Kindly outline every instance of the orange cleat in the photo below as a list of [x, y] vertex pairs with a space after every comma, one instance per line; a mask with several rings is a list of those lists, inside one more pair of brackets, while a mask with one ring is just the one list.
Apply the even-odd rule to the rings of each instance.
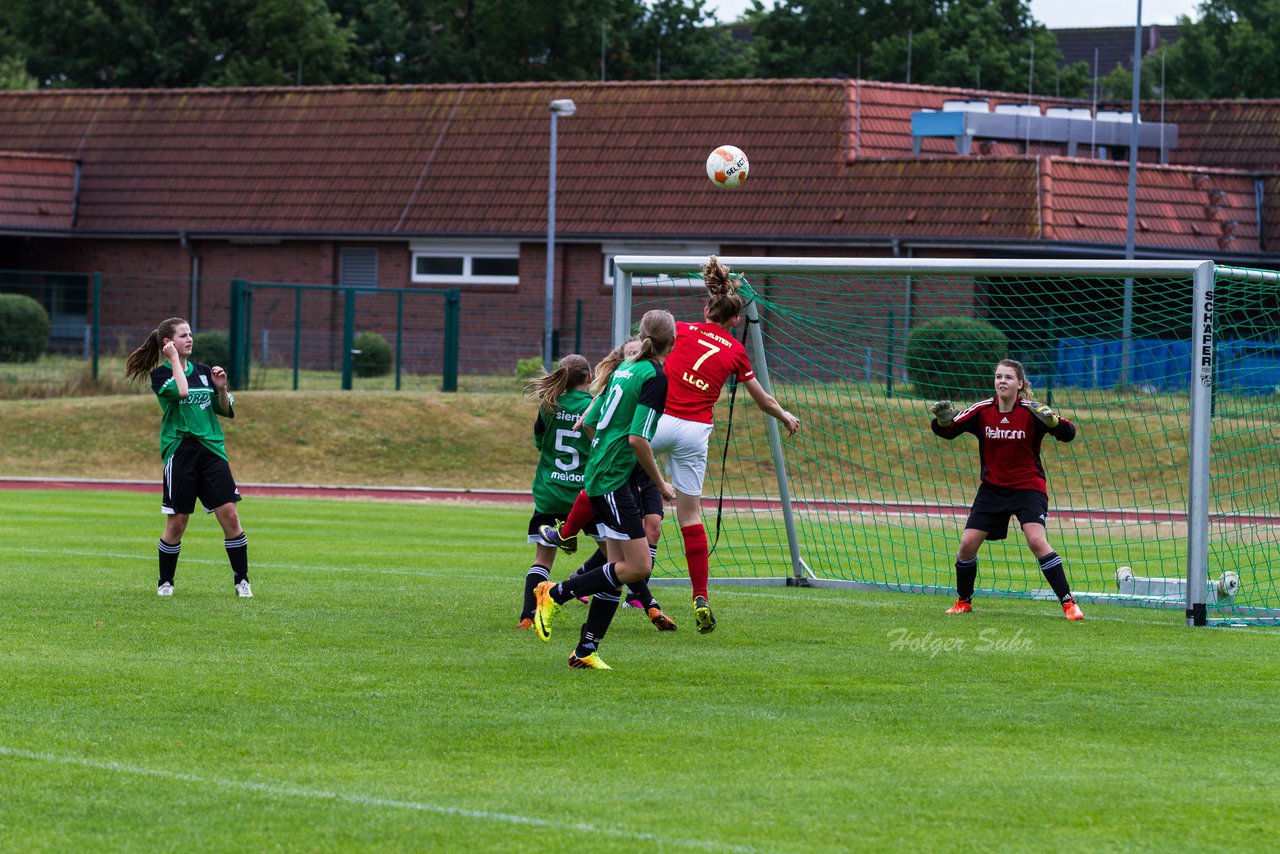
[[972, 607], [971, 602], [960, 598], [951, 608], [947, 609], [945, 613], [951, 615], [969, 613], [972, 611]]
[[524, 617], [526, 618], [521, 618], [517, 625], [517, 630], [530, 630], [533, 626], [533, 620], [530, 618]]
[[653, 625], [660, 631], [674, 631], [678, 628], [675, 623], [657, 607], [652, 607], [647, 610], [647, 614]]
[[1081, 610], [1073, 598], [1068, 598], [1062, 602], [1062, 606], [1064, 614], [1068, 620], [1072, 621], [1083, 620], [1084, 616]]

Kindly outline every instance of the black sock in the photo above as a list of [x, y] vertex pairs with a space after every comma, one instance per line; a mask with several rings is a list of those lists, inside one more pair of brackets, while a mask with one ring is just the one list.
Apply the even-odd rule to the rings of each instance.
[[606, 556], [602, 550], [597, 549], [578, 569], [574, 571], [573, 575], [579, 575], [583, 573], [600, 567], [604, 565], [608, 562]]
[[969, 602], [973, 597], [977, 573], [977, 557], [966, 560], [957, 559], [955, 564], [956, 574], [958, 599]]
[[161, 538], [158, 542], [159, 572], [159, 580], [158, 585], [166, 583], [173, 584], [178, 560], [181, 549], [181, 542], [171, 545]]
[[520, 618], [532, 618], [536, 609], [536, 599], [534, 591], [537, 585], [549, 580], [549, 568], [534, 563], [528, 571], [525, 579], [523, 604]]
[[604, 566], [572, 576], [551, 589], [551, 597], [556, 602], [562, 604], [575, 598], [593, 595], [600, 592], [611, 592], [621, 586], [613, 573], [613, 564], [607, 562]]
[[233, 573], [235, 583], [247, 580], [248, 567], [247, 548], [247, 537], [243, 532], [238, 537], [224, 540], [224, 544]]
[[1071, 594], [1063, 566], [1062, 560], [1056, 552], [1051, 552], [1042, 557], [1038, 558], [1041, 570], [1053, 591], [1060, 601], [1065, 601]]
[[647, 611], [649, 608], [660, 607], [656, 599], [652, 594], [646, 580], [640, 580], [635, 582], [631, 582], [626, 585], [630, 594], [628, 599], [638, 599], [643, 609]]
[[581, 628], [580, 641], [575, 651], [577, 657], [584, 658], [597, 651], [620, 604], [620, 596], [617, 590], [593, 594], [586, 621]]

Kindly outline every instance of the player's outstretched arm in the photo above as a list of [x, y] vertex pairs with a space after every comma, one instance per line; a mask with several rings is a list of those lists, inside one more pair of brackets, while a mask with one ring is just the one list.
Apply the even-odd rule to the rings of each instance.
[[801, 423], [799, 419], [779, 404], [774, 397], [766, 391], [757, 379], [753, 377], [745, 382], [745, 387], [755, 403], [762, 411], [780, 421], [787, 431], [788, 436], [793, 436], [798, 432]]

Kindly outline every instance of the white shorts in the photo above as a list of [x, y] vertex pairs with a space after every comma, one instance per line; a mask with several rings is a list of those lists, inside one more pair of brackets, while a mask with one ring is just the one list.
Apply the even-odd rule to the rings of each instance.
[[712, 424], [685, 420], [664, 413], [660, 418], [655, 434], [650, 444], [656, 458], [665, 465], [675, 489], [686, 495], [701, 497], [706, 471], [709, 439], [713, 428]]

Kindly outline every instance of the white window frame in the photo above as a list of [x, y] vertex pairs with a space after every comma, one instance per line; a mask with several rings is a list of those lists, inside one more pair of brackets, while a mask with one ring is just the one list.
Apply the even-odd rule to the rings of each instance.
[[[479, 276], [472, 273], [474, 259], [478, 258], [495, 259], [520, 259], [520, 244], [514, 242], [433, 241], [411, 243], [410, 281], [416, 284], [449, 285], [519, 285], [519, 276]], [[421, 257], [448, 258], [462, 258], [462, 275], [421, 274], [417, 273], [417, 260]]]
[[[602, 251], [604, 268], [603, 281], [605, 287], [612, 289], [614, 285], [614, 257], [620, 255], [655, 255], [706, 256], [720, 253], [719, 244], [702, 243], [612, 243], [602, 245]], [[691, 279], [672, 279], [670, 283], [677, 287], [704, 288], [704, 282], [700, 277]]]

